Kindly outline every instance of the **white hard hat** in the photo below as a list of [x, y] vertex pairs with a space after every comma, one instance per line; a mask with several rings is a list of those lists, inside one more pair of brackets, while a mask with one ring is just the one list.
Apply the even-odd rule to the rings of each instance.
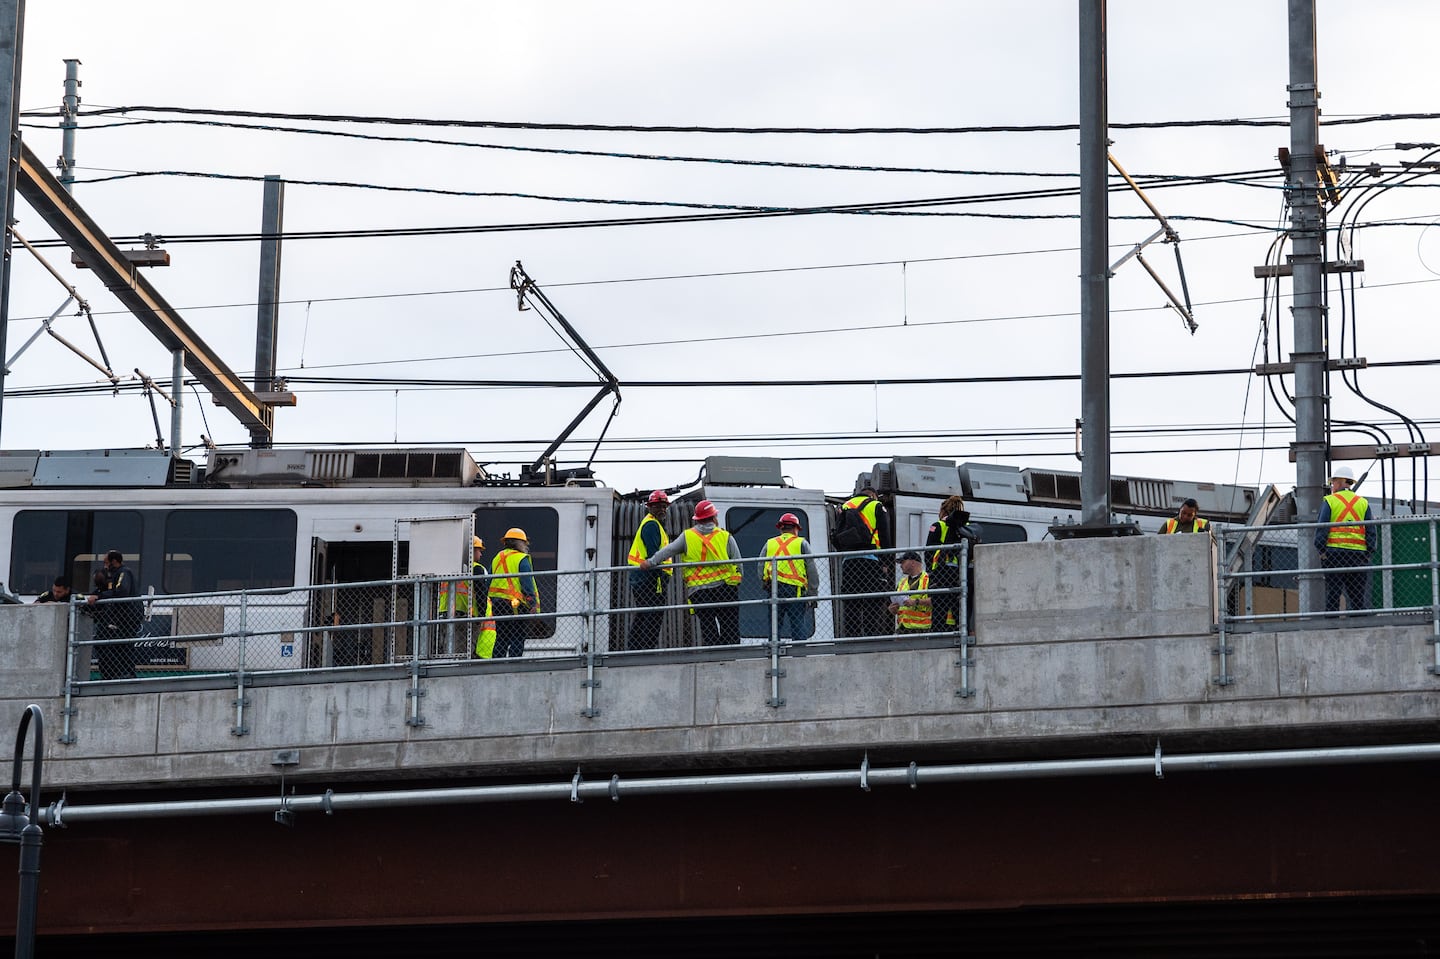
[[1353, 470], [1348, 466], [1341, 465], [1333, 468], [1330, 479], [1345, 479], [1353, 482], [1354, 478]]

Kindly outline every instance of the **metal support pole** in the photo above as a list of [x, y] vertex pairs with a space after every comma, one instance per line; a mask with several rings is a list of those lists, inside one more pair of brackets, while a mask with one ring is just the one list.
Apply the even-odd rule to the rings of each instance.
[[[1314, 0], [1288, 0], [1290, 159], [1286, 188], [1291, 213], [1290, 236], [1292, 249], [1294, 352], [1296, 423], [1297, 502], [1298, 518], [1305, 522], [1317, 516], [1325, 488], [1328, 447], [1325, 378], [1327, 350], [1323, 304], [1324, 224], [1318, 193], [1319, 185], [1316, 154], [1318, 142], [1318, 98]], [[1324, 609], [1324, 588], [1317, 572], [1299, 575], [1301, 610], [1314, 613]], [[1299, 567], [1312, 571], [1320, 565], [1314, 542], [1308, 536], [1300, 540]]]
[[411, 619], [411, 654], [410, 686], [406, 694], [410, 701], [410, 715], [405, 721], [407, 726], [418, 728], [425, 726], [425, 720], [420, 711], [420, 700], [426, 692], [420, 687], [422, 639], [428, 645], [428, 636], [422, 636], [423, 624], [423, 616], [422, 611], [428, 609], [428, 596], [424, 595], [425, 585], [417, 581], [414, 586], [412, 614]]
[[780, 667], [780, 639], [778, 629], [779, 610], [778, 601], [779, 595], [778, 556], [768, 561], [770, 575], [769, 579], [770, 589], [770, 622], [769, 645], [770, 660], [766, 675], [770, 682], [770, 696], [767, 700], [767, 707], [778, 708], [785, 706], [785, 701], [781, 694], [781, 680], [784, 676], [784, 671]]
[[[18, 959], [34, 959], [38, 905], [40, 860], [43, 838], [40, 791], [44, 753], [43, 738], [43, 718], [39, 705], [27, 705], [18, 728], [15, 749], [12, 786], [0, 809], [0, 841], [20, 844], [19, 885], [16, 926], [15, 955]], [[28, 811], [20, 789], [26, 733], [33, 719], [34, 726], [34, 752], [32, 760], [32, 781]]]
[[171, 419], [171, 439], [170, 444], [172, 457], [178, 456], [181, 448], [184, 360], [184, 351], [176, 349], [173, 353], [171, 399], [172, 404]]
[[239, 596], [239, 614], [236, 680], [237, 694], [234, 704], [236, 709], [236, 720], [231, 732], [233, 736], [245, 736], [250, 732], [245, 723], [245, 708], [249, 703], [245, 689], [245, 660], [247, 649], [247, 593], [241, 592]]
[[1083, 459], [1081, 466], [1082, 525], [1103, 526], [1111, 522], [1110, 465], [1108, 246], [1108, 123], [1106, 60], [1106, 0], [1079, 0], [1079, 102], [1081, 201], [1081, 390]]
[[596, 676], [596, 668], [597, 658], [596, 647], [598, 636], [597, 624], [598, 616], [598, 570], [592, 567], [589, 571], [587, 586], [589, 601], [584, 614], [586, 639], [584, 654], [586, 677], [582, 682], [585, 693], [585, 704], [581, 714], [587, 718], [596, 718], [602, 711], [595, 705], [595, 691], [602, 683]]
[[[0, 358], [6, 354], [6, 339], [10, 316], [9, 298], [12, 263], [12, 238], [9, 228], [14, 222], [15, 195], [19, 171], [21, 144], [19, 113], [25, 0], [0, 0], [0, 114], [8, 123], [6, 175], [3, 198], [0, 202]], [[4, 377], [9, 372], [0, 368], [0, 424], [3, 424]]]
[[1427, 669], [1430, 673], [1440, 675], [1440, 529], [1437, 529], [1437, 520], [1431, 519], [1429, 526], [1429, 538], [1430, 558], [1429, 575], [1431, 586], [1432, 635], [1430, 642], [1433, 647], [1433, 664]]
[[65, 669], [65, 688], [64, 705], [62, 709], [62, 733], [58, 740], [63, 744], [72, 746], [77, 740], [72, 727], [72, 720], [76, 712], [73, 702], [75, 690], [78, 654], [77, 634], [78, 618], [77, 612], [78, 606], [72, 593], [67, 612], [67, 651]]
[[[1226, 604], [1227, 583], [1226, 578], [1226, 560], [1222, 539], [1221, 548], [1215, 551], [1216, 562], [1215, 571], [1215, 597], [1217, 621], [1217, 644], [1213, 651], [1218, 657], [1217, 673], [1213, 682], [1220, 687], [1233, 684], [1233, 678], [1228, 671], [1228, 654], [1232, 651], [1228, 643], [1227, 627], [1228, 623], [1228, 612]], [[1252, 580], [1247, 576], [1246, 581], [1247, 598]]]
[[971, 684], [971, 670], [974, 664], [970, 654], [973, 643], [969, 634], [968, 609], [969, 604], [968, 591], [970, 551], [970, 544], [968, 540], [962, 540], [960, 554], [960, 588], [957, 619], [958, 633], [955, 642], [959, 650], [960, 685], [955, 694], [961, 698], [969, 698], [974, 696], [975, 690]]
[[77, 126], [78, 107], [81, 101], [78, 92], [81, 83], [78, 78], [78, 68], [81, 62], [77, 59], [65, 59], [65, 70], [64, 93], [61, 110], [62, 152], [57, 166], [59, 182], [66, 192], [73, 194], [75, 159], [75, 139]]
[[[257, 393], [273, 392], [276, 360], [281, 258], [281, 236], [283, 228], [284, 183], [279, 175], [267, 175], [265, 179], [261, 234], [261, 248], [257, 316], [254, 388]], [[273, 432], [268, 438], [252, 433], [252, 448], [270, 447], [273, 441]]]

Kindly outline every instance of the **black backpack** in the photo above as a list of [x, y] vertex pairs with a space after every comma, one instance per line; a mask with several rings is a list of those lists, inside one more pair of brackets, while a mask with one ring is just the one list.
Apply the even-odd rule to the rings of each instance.
[[873, 500], [867, 498], [854, 507], [840, 510], [831, 537], [832, 548], [841, 551], [854, 551], [873, 547], [873, 536], [861, 513]]

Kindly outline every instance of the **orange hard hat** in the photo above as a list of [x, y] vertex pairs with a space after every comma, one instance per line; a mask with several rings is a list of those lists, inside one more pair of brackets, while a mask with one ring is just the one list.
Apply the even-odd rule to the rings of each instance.
[[528, 537], [523, 529], [516, 527], [512, 527], [506, 531], [503, 537], [505, 539], [514, 539], [528, 543]]

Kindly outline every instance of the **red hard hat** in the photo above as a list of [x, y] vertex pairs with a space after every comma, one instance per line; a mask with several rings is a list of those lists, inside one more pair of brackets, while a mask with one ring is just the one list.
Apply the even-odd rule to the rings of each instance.
[[697, 503], [692, 517], [693, 521], [698, 522], [715, 519], [718, 514], [718, 512], [714, 504], [708, 500], [702, 500]]
[[663, 490], [655, 490], [648, 496], [648, 504], [663, 503], [668, 504], [669, 498]]
[[781, 516], [775, 527], [779, 529], [787, 525], [791, 525], [798, 528], [801, 524], [799, 519], [794, 513], [788, 512]]

